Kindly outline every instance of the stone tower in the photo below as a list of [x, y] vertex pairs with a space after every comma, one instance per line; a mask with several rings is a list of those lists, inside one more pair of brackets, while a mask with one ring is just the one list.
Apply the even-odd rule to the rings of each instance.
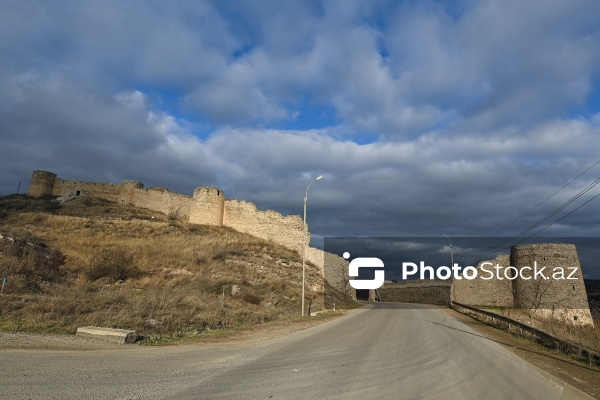
[[191, 205], [189, 221], [190, 223], [211, 225], [218, 226], [222, 226], [223, 222], [225, 202], [225, 196], [222, 190], [212, 187], [199, 187], [194, 190], [193, 196], [193, 200]]
[[[550, 279], [522, 279], [518, 276], [513, 282], [513, 291], [515, 307], [532, 310], [546, 317], [565, 318], [575, 323], [592, 323], [586, 291], [576, 248], [574, 244], [558, 244], [532, 244], [515, 246], [511, 248], [511, 265], [519, 270], [526, 266], [533, 268], [535, 262], [539, 270], [545, 266], [544, 275]], [[564, 279], [555, 279], [562, 277], [554, 273], [564, 269]], [[566, 279], [571, 272], [573, 267], [578, 269], [572, 276], [570, 280]], [[526, 276], [533, 276], [533, 272], [527, 271]]]
[[56, 178], [56, 174], [50, 172], [37, 170], [33, 172], [30, 184], [28, 191], [28, 194], [33, 197], [39, 197], [50, 196], [52, 195]]

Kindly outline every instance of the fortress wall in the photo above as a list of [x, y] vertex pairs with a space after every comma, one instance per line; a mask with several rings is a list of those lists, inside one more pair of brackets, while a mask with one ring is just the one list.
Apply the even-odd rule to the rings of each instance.
[[[306, 284], [305, 288], [315, 293], [315, 297], [313, 300], [313, 304], [312, 309], [315, 310], [317, 309], [332, 308], [325, 303], [325, 287], [323, 279], [321, 278], [323, 274], [323, 267], [324, 251], [313, 248], [306, 247], [306, 268], [307, 272], [306, 279]], [[309, 274], [308, 271], [313, 271], [315, 268], [308, 264], [309, 261], [317, 267], [320, 275], [318, 279], [314, 279], [315, 274]], [[300, 241], [300, 247], [301, 245], [301, 239]]]
[[[273, 210], [259, 211], [254, 204], [246, 201], [236, 200], [226, 200], [224, 207], [223, 225], [231, 227], [241, 232], [253, 235], [263, 239], [270, 240], [289, 248], [298, 251], [300, 255], [302, 254], [303, 220], [298, 216], [283, 216], [279, 213]], [[310, 236], [307, 231], [307, 243], [310, 243]], [[315, 252], [314, 257], [318, 257]]]
[[484, 262], [488, 262], [493, 265], [486, 265], [486, 270], [490, 270], [496, 273], [495, 266], [500, 265], [503, 269], [510, 265], [509, 255], [500, 255], [492, 260], [480, 262], [477, 267], [478, 271], [478, 277], [472, 280], [462, 279], [454, 279], [452, 286], [452, 300], [464, 304], [476, 306], [485, 306], [512, 307], [513, 303], [512, 286], [512, 281], [504, 279], [500, 280], [494, 278], [489, 280], [482, 279], [482, 272], [484, 277], [489, 277], [488, 273], [482, 271], [481, 267]]
[[383, 286], [379, 288], [379, 292], [383, 301], [388, 302], [417, 303], [425, 304], [444, 305], [450, 304], [450, 297], [451, 285], [449, 281], [427, 280], [414, 280], [416, 281], [396, 282], [385, 282]]
[[[312, 253], [318, 253], [319, 257], [318, 261], [322, 262], [322, 274], [324, 278], [330, 286], [338, 290], [345, 295], [349, 296], [356, 301], [356, 290], [351, 287], [348, 280], [348, 269], [349, 261], [337, 255], [319, 250], [318, 249], [308, 248], [307, 253], [314, 257]], [[326, 292], [325, 295], [325, 308], [331, 309], [336, 298], [330, 295], [332, 294]]]
[[78, 191], [80, 196], [91, 196], [101, 198], [115, 202], [119, 201], [121, 190], [121, 185], [112, 183], [102, 183], [88, 182], [69, 180], [65, 180], [57, 178], [54, 185], [52, 195], [55, 196], [61, 196], [70, 193], [76, 194]]
[[317, 251], [322, 253], [321, 259], [323, 263], [323, 276], [329, 283], [332, 286], [343, 292], [347, 289], [349, 291], [355, 292], [348, 284], [348, 269], [349, 261], [334, 254], [310, 248], [310, 252]]
[[348, 269], [349, 261], [337, 255], [316, 248], [306, 247], [306, 261], [316, 265], [320, 268], [320, 273], [329, 283], [329, 284], [344, 293], [344, 288], [348, 281]]
[[[343, 258], [336, 255], [319, 249], [313, 248], [306, 246], [306, 262], [317, 266], [321, 277], [325, 278], [330, 286], [338, 290], [344, 294], [356, 299], [356, 292], [349, 284], [347, 279], [348, 275], [348, 266], [349, 262]], [[323, 308], [328, 309], [332, 309], [336, 299], [340, 295], [327, 291], [323, 279], [320, 279], [315, 286], [309, 279], [307, 288], [314, 292], [320, 293], [317, 297], [319, 301], [323, 301]], [[312, 268], [308, 264], [306, 268]]]
[[137, 207], [146, 208], [155, 211], [161, 212], [168, 215], [174, 215], [180, 218], [188, 219], [189, 218], [192, 201], [192, 197], [190, 196], [174, 193], [165, 188], [159, 187], [154, 188], [142, 189], [133, 189], [131, 192], [131, 199], [130, 203]]
[[[320, 273], [324, 275], [325, 254], [330, 254], [323, 251], [319, 249], [309, 247], [307, 242], [305, 257], [306, 257], [306, 262], [309, 262], [319, 267]], [[302, 254], [301, 244], [302, 240], [301, 239], [298, 247], [300, 247], [299, 251], [300, 257]]]

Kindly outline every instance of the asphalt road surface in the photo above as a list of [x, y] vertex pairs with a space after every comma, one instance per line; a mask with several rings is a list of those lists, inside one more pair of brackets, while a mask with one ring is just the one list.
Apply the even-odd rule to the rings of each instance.
[[557, 382], [494, 342], [481, 336], [443, 311], [426, 306], [391, 303], [371, 303], [364, 308], [318, 326], [257, 345], [238, 343], [160, 347], [123, 346], [114, 350], [86, 351], [0, 350], [0, 398], [54, 398], [58, 399], [111, 398], [135, 399], [152, 398], [199, 399], [435, 399], [573, 399], [579, 396], [573, 389]]

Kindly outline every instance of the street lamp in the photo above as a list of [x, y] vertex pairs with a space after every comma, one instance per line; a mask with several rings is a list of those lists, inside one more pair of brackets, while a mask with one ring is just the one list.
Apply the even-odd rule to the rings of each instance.
[[453, 257], [453, 247], [452, 243], [450, 239], [447, 235], [443, 234], [441, 235], [445, 237], [449, 240], [450, 246], [451, 260], [451, 264], [450, 268], [452, 268], [454, 266]]
[[320, 175], [310, 182], [306, 190], [306, 193], [304, 199], [304, 217], [303, 221], [304, 223], [303, 238], [302, 261], [302, 290], [301, 303], [302, 311], [301, 315], [305, 317], [305, 267], [306, 245], [306, 236], [307, 232], [306, 215], [307, 201], [308, 191], [312, 183], [322, 179], [324, 175]]
[[[450, 269], [453, 270], [454, 263], [453, 260], [453, 247], [452, 243], [450, 239], [447, 235], [443, 234], [441, 235], [445, 237], [449, 240], [450, 245], [451, 263]], [[451, 296], [450, 303], [451, 305], [456, 296], [455, 293], [455, 288], [454, 284], [451, 284]]]

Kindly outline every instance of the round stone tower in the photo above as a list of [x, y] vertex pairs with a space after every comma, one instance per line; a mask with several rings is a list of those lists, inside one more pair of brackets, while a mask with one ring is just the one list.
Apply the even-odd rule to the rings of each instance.
[[217, 188], [211, 187], [199, 187], [194, 190], [189, 220], [190, 223], [210, 225], [219, 226], [223, 226], [223, 221], [225, 201], [225, 197], [223, 191]]
[[[572, 317], [575, 321], [591, 317], [585, 286], [576, 248], [574, 244], [530, 244], [511, 247], [511, 265], [519, 270], [527, 265], [532, 271], [527, 270], [522, 274], [526, 277], [531, 276], [529, 280], [518, 277], [513, 281], [514, 306], [526, 309], [543, 310], [545, 314], [559, 312]], [[533, 270], [536, 264], [538, 272], [545, 267], [542, 273], [547, 279], [540, 275], [535, 280]]]
[[39, 197], [50, 196], [52, 195], [56, 178], [56, 174], [50, 172], [37, 170], [33, 172], [30, 184], [28, 191], [28, 194], [33, 197]]

